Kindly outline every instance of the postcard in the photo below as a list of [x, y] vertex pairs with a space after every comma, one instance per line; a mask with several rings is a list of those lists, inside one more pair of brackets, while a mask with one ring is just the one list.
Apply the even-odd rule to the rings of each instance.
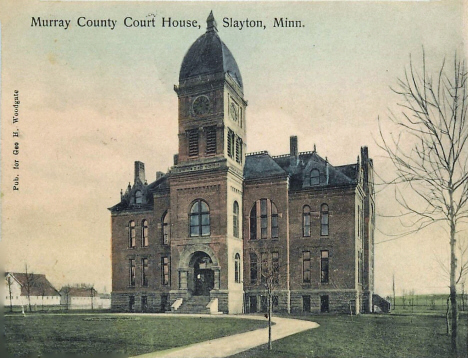
[[[435, 105], [426, 92], [437, 88], [437, 81], [452, 83], [457, 66], [466, 59], [467, 6], [464, 1], [3, 1], [1, 8], [1, 252], [6, 279], [3, 288], [7, 351], [14, 356], [40, 354], [159, 354], [163, 356], [208, 356], [201, 342], [237, 334], [245, 335], [209, 347], [210, 356], [261, 357], [268, 350], [268, 322], [273, 321], [273, 352], [276, 356], [401, 356], [400, 348], [418, 357], [444, 356], [454, 346], [452, 330], [458, 331], [446, 314], [454, 304], [449, 300], [450, 286], [457, 288], [459, 313], [458, 354], [466, 354], [465, 274], [466, 229], [461, 217], [458, 235], [457, 283], [450, 281], [450, 227], [426, 211], [408, 227], [403, 212], [419, 200], [417, 194], [392, 190], [389, 180], [404, 177], [385, 140], [401, 138], [395, 148], [401, 153], [412, 153], [412, 139], [392, 118], [418, 118], [423, 111], [406, 104], [407, 97], [423, 92], [422, 108]], [[361, 331], [369, 345], [365, 350], [357, 342], [352, 348], [336, 337]], [[400, 345], [375, 327], [422, 336], [421, 342], [403, 338]], [[453, 88], [466, 89], [466, 67], [458, 67], [460, 82], [445, 94], [455, 97]], [[202, 314], [204, 324], [189, 320]], [[441, 110], [464, 102], [448, 102]], [[467, 210], [460, 198], [460, 212]], [[466, 187], [466, 175], [459, 184]]]

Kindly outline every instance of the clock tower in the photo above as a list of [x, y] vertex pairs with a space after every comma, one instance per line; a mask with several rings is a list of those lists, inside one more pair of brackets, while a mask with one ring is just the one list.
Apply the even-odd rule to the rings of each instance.
[[172, 262], [179, 266], [173, 267], [172, 282], [178, 282], [177, 289], [171, 290], [171, 300], [179, 298], [192, 301], [194, 296], [205, 296], [211, 306], [217, 305], [219, 310], [232, 313], [242, 313], [243, 296], [242, 273], [243, 258], [242, 235], [242, 212], [243, 172], [246, 144], [246, 125], [245, 112], [247, 103], [244, 99], [242, 77], [233, 55], [219, 37], [215, 19], [211, 12], [207, 20], [207, 31], [195, 41], [186, 53], [181, 66], [178, 85], [174, 86], [178, 99], [178, 152], [170, 175], [172, 236], [171, 251]]

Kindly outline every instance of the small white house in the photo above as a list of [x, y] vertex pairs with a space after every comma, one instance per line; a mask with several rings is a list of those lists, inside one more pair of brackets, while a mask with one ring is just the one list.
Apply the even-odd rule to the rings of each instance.
[[47, 279], [44, 274], [22, 273], [5, 272], [5, 286], [3, 291], [4, 295], [4, 307], [6, 308], [12, 306], [21, 306], [25, 307], [31, 305], [31, 309], [40, 309], [46, 306], [60, 306], [60, 294]]

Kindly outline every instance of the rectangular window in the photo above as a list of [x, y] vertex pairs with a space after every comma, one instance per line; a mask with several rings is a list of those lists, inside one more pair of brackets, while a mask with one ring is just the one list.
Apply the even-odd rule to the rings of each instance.
[[272, 275], [273, 273], [272, 281], [274, 284], [278, 284], [279, 282], [279, 271], [280, 267], [279, 262], [279, 253], [277, 252], [272, 252]]
[[358, 255], [358, 283], [362, 283], [363, 281], [363, 256], [362, 252], [359, 252]]
[[141, 311], [143, 312], [147, 312], [148, 308], [147, 306], [148, 306], [147, 296], [141, 296]]
[[134, 311], [135, 301], [135, 296], [129, 296], [129, 311], [132, 312]]
[[329, 281], [329, 251], [327, 250], [322, 250], [321, 253], [321, 283], [328, 283]]
[[257, 255], [253, 253], [251, 253], [250, 256], [250, 278], [251, 284], [256, 284], [257, 282], [258, 273], [257, 262]]
[[304, 295], [306, 296], [302, 296], [303, 306], [303, 312], [310, 312], [311, 308], [311, 299], [309, 295]]
[[188, 153], [189, 157], [194, 157], [199, 155], [199, 138], [198, 129], [196, 129], [188, 131]]
[[169, 285], [170, 271], [169, 258], [167, 257], [162, 257], [161, 260], [161, 279], [162, 285]]
[[360, 218], [361, 214], [360, 213], [360, 207], [358, 204], [357, 215], [357, 235], [359, 238], [360, 234], [360, 224], [361, 226]]
[[130, 259], [129, 262], [129, 285], [131, 286], [135, 286], [136, 270], [135, 263], [135, 259]]
[[266, 296], [261, 296], [261, 312], [268, 312], [268, 297]]
[[278, 214], [273, 214], [272, 212], [271, 221], [271, 236], [273, 239], [278, 238], [279, 233], [278, 228]]
[[216, 134], [217, 136], [216, 127], [212, 126], [214, 127], [208, 127], [205, 132], [206, 136], [206, 154], [208, 155], [212, 154], [216, 154], [217, 141]]
[[249, 312], [252, 313], [256, 313], [257, 311], [257, 296], [250, 296], [249, 299]]
[[329, 296], [327, 295], [322, 295], [324, 296], [320, 296], [321, 306], [321, 313], [325, 313], [329, 312]]
[[310, 237], [311, 235], [311, 218], [310, 213], [304, 213], [303, 216], [303, 236], [306, 237]]
[[265, 199], [261, 199], [260, 201], [261, 221], [261, 236], [262, 240], [267, 238], [268, 230], [268, 225], [267, 206], [267, 200]]
[[148, 260], [147, 258], [143, 258], [141, 261], [142, 269], [142, 286], [147, 287], [148, 285], [148, 273], [149, 269], [148, 264]]
[[328, 212], [324, 213], [322, 213], [321, 222], [321, 235], [323, 236], [327, 236], [329, 233], [329, 223]]
[[301, 254], [303, 254], [303, 282], [306, 283], [310, 283], [311, 281], [311, 268], [310, 251], [305, 251]]
[[279, 303], [279, 299], [278, 296], [274, 295], [273, 297], [272, 295], [272, 306], [274, 307], [278, 307]]
[[266, 283], [266, 279], [268, 275], [268, 257], [267, 253], [262, 253], [261, 256], [261, 281], [262, 283]]

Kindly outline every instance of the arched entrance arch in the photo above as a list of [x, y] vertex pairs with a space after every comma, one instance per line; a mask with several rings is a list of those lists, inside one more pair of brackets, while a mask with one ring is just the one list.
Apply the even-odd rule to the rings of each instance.
[[208, 296], [210, 292], [214, 287], [214, 278], [213, 263], [209, 255], [204, 252], [199, 251], [193, 254], [192, 259], [190, 263], [190, 268], [193, 268], [193, 277], [194, 281], [192, 294], [196, 296]]
[[218, 260], [213, 250], [208, 245], [198, 244], [185, 248], [180, 257], [178, 270], [179, 272], [179, 289], [183, 290], [187, 290], [189, 294], [200, 296], [209, 296], [212, 290], [219, 290], [220, 269]]

